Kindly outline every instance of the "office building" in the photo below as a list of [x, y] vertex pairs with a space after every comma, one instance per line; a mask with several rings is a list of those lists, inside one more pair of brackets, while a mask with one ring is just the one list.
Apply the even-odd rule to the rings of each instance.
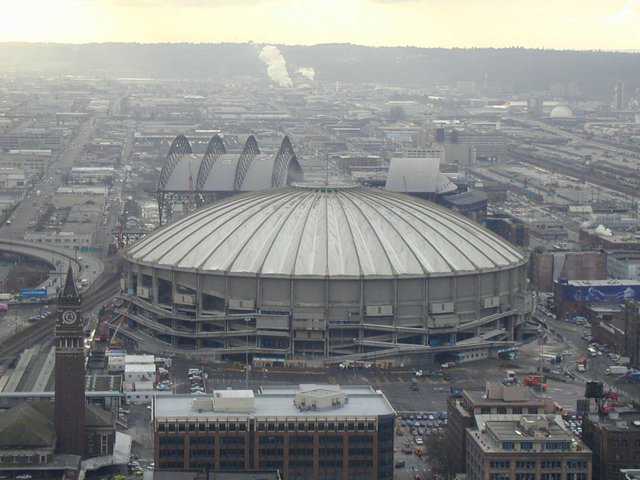
[[298, 386], [261, 388], [256, 394], [251, 390], [228, 390], [214, 391], [212, 396], [198, 395], [178, 395], [154, 398], [152, 411], [155, 448], [155, 463], [157, 469], [199, 469], [247, 471], [256, 470], [279, 470], [286, 479], [325, 480], [392, 479], [395, 411], [382, 392], [367, 386], [302, 385]]
[[553, 403], [545, 399], [534, 396], [526, 386], [508, 386], [488, 383], [485, 391], [475, 391], [463, 390], [459, 396], [451, 396], [448, 401], [448, 421], [446, 434], [449, 471], [453, 473], [465, 472], [466, 462], [467, 441], [466, 430], [470, 428], [477, 428], [476, 421], [476, 415], [492, 415], [498, 417], [506, 415], [533, 415], [553, 412], [554, 408]]
[[476, 419], [478, 429], [467, 429], [467, 480], [591, 480], [591, 450], [579, 439], [565, 429], [563, 419], [558, 415], [533, 415], [511, 416], [503, 418], [490, 415], [481, 415]]

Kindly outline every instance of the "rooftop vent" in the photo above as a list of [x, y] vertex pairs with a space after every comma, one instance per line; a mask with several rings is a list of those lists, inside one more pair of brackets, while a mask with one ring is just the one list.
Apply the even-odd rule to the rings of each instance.
[[348, 402], [348, 398], [344, 392], [342, 392], [339, 386], [331, 385], [301, 385], [294, 399], [294, 404], [298, 409], [303, 411], [308, 410], [322, 410], [340, 408]]
[[549, 436], [550, 426], [548, 418], [543, 416], [539, 416], [534, 419], [529, 419], [525, 417], [521, 417], [519, 424], [520, 429], [528, 436], [541, 438]]

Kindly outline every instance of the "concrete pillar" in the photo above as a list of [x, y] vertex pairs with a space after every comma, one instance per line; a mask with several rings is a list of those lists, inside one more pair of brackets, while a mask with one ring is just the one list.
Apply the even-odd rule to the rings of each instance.
[[152, 269], [152, 287], [151, 300], [154, 304], [158, 305], [158, 273], [156, 269]]

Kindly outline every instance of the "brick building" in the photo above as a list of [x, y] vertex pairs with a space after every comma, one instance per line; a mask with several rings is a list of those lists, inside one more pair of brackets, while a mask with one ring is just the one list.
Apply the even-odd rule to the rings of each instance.
[[640, 411], [617, 411], [604, 415], [592, 414], [584, 417], [582, 426], [583, 430], [582, 438], [593, 452], [593, 480], [624, 480], [624, 474], [619, 470], [638, 467], [640, 460]]
[[592, 455], [588, 447], [579, 439], [565, 429], [563, 419], [558, 415], [529, 415], [496, 417], [492, 415], [478, 415], [476, 421], [478, 429], [467, 429], [467, 480], [591, 480]]
[[594, 305], [587, 308], [587, 316], [591, 323], [591, 334], [595, 342], [607, 345], [615, 352], [630, 359], [629, 367], [640, 368], [640, 315], [638, 303], [634, 302], [628, 302], [623, 305], [604, 306]]
[[286, 479], [361, 480], [393, 478], [393, 447], [395, 412], [383, 394], [368, 387], [349, 387], [303, 385], [299, 387], [263, 388], [256, 394], [250, 390], [232, 390], [214, 391], [213, 396], [180, 395], [154, 398], [153, 419], [156, 469], [205, 469], [229, 471], [279, 470]]
[[536, 414], [548, 413], [554, 410], [553, 403], [533, 395], [528, 388], [520, 386], [504, 386], [500, 384], [487, 384], [486, 391], [470, 391], [464, 390], [459, 397], [450, 397], [448, 401], [448, 421], [446, 433], [449, 471], [453, 473], [460, 473], [465, 471], [466, 465], [467, 438], [466, 430], [470, 428], [477, 428], [476, 421], [476, 414], [500, 416], [505, 415]]

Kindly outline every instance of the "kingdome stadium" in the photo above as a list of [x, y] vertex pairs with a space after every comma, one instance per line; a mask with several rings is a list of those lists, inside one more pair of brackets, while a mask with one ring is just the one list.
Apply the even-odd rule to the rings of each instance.
[[[187, 351], [223, 359], [259, 358], [274, 361], [289, 359], [312, 359], [329, 361], [419, 358], [428, 361], [465, 360], [494, 355], [513, 347], [531, 310], [531, 299], [527, 290], [526, 260], [515, 247], [474, 222], [443, 207], [409, 195], [345, 184], [332, 186], [297, 182], [300, 170], [294, 155], [288, 155], [289, 165], [278, 166], [281, 185], [259, 191], [229, 192], [216, 201], [154, 232], [125, 251], [124, 298], [122, 333], [138, 342], [148, 343], [166, 351]], [[243, 166], [245, 179], [253, 165]], [[293, 164], [295, 175], [286, 174]]]

